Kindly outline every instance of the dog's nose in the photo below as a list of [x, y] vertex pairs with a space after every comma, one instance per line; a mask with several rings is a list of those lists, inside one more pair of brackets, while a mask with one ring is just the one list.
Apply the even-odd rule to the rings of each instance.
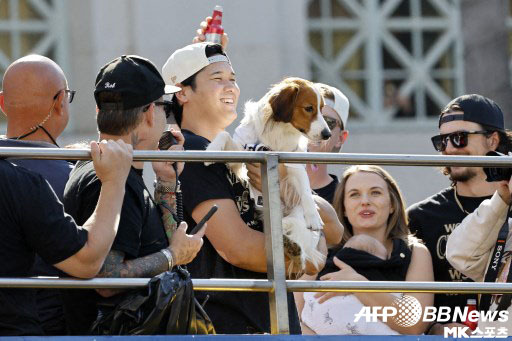
[[325, 128], [321, 132], [321, 136], [323, 140], [326, 140], [330, 138], [331, 137], [331, 133], [330, 130]]

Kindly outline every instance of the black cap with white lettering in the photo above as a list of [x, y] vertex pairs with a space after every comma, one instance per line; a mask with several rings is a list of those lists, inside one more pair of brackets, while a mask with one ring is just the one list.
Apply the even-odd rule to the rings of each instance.
[[111, 61], [101, 68], [96, 78], [94, 96], [99, 109], [114, 110], [126, 110], [144, 106], [157, 100], [165, 94], [166, 89], [170, 94], [181, 90], [180, 88], [171, 89], [165, 87], [165, 82], [155, 66], [151, 61], [142, 57], [133, 55], [124, 55]]

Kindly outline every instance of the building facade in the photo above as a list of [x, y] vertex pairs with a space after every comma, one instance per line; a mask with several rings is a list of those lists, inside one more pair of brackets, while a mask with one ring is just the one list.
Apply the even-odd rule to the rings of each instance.
[[[122, 54], [137, 54], [150, 58], [159, 68], [174, 50], [190, 43], [201, 20], [211, 13], [216, 3], [224, 7], [224, 27], [230, 38], [228, 50], [241, 90], [239, 117], [243, 116], [243, 104], [247, 99], [259, 99], [272, 84], [287, 76], [298, 76], [336, 86], [346, 94], [351, 104], [349, 124], [350, 135], [343, 152], [434, 154], [429, 137], [437, 133], [437, 116], [440, 110], [451, 98], [464, 93], [464, 49], [461, 28], [461, 0], [218, 0], [212, 3], [201, 0], [151, 0], [147, 1], [125, 0], [0, 0], [0, 73], [4, 71], [11, 61], [30, 53], [39, 53], [54, 59], [63, 67], [72, 88], [78, 91], [73, 104], [70, 125], [63, 138], [66, 142], [94, 138], [96, 131], [93, 92], [96, 73], [102, 65]], [[397, 177], [409, 203], [419, 200], [449, 184], [437, 169], [429, 168], [394, 167], [389, 171]], [[4, 132], [5, 120], [0, 119], [0, 133]], [[333, 167], [334, 172], [341, 172], [341, 167]]]

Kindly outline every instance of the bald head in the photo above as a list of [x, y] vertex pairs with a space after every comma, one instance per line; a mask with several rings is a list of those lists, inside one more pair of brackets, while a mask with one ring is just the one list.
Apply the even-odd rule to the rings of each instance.
[[5, 107], [7, 116], [11, 114], [11, 109], [23, 108], [25, 110], [36, 109], [39, 111], [51, 104], [54, 95], [60, 90], [66, 88], [66, 78], [61, 68], [53, 61], [46, 57], [38, 55], [30, 55], [21, 58], [12, 63], [5, 72], [3, 80], [3, 90]]
[[8, 120], [8, 130], [14, 125], [22, 130], [40, 123], [48, 114], [53, 104], [53, 97], [61, 90], [67, 88], [67, 80], [61, 68], [53, 61], [46, 57], [38, 55], [28, 55], [17, 60], [8, 67], [4, 75], [2, 90], [3, 104], [2, 108]]

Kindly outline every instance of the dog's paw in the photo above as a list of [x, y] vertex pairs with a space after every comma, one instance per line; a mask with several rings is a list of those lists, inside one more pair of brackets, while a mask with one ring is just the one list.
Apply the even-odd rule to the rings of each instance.
[[205, 167], [206, 166], [209, 166], [215, 163], [213, 162], [204, 162]]
[[315, 209], [315, 211], [310, 213], [310, 214], [305, 213], [305, 218], [306, 224], [308, 228], [314, 231], [318, 231], [323, 229], [324, 224], [318, 212]]

